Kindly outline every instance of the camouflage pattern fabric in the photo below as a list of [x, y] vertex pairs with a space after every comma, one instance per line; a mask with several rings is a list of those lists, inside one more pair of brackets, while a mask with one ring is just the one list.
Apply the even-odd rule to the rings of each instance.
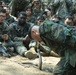
[[8, 31], [8, 26], [4, 21], [1, 25], [0, 23], [0, 42], [1, 42], [0, 46], [1, 50], [0, 50], [3, 54], [3, 56], [8, 56], [6, 52], [8, 52], [7, 49], [9, 47], [13, 47], [13, 41], [9, 38], [8, 40], [4, 40], [2, 39], [2, 35], [7, 34], [9, 36], [8, 34], [9, 30]]
[[[21, 28], [20, 24], [19, 26], [18, 23], [17, 21], [11, 24], [10, 25], [8, 29], [12, 31], [11, 32], [10, 36], [12, 39], [13, 41], [15, 37], [24, 37], [28, 34], [27, 33], [30, 26], [30, 24], [29, 23], [25, 23]], [[17, 38], [17, 40], [18, 40], [18, 39]]]
[[68, 63], [69, 62], [65, 63], [65, 61], [66, 61], [64, 57], [63, 58], [62, 57], [56, 66], [55, 65], [53, 72], [54, 74], [52, 75], [76, 75], [76, 70], [75, 72], [76, 68], [75, 66], [75, 68]]
[[8, 26], [4, 21], [1, 25], [0, 23], [0, 41], [3, 42], [5, 40], [2, 39], [2, 35], [5, 34], [7, 34], [8, 30]]
[[24, 45], [23, 43], [23, 39], [27, 34], [28, 30], [30, 26], [30, 24], [26, 23], [25, 22], [24, 26], [20, 27], [22, 26], [18, 25], [18, 22], [13, 22], [15, 23], [12, 23], [9, 27], [10, 32], [9, 33], [10, 38], [13, 40], [15, 47], [16, 51], [21, 55], [23, 55], [23, 53], [27, 51], [27, 49]]
[[35, 25], [36, 19], [34, 16], [30, 16], [30, 18], [27, 18], [26, 21], [30, 23], [34, 23]]
[[[65, 17], [69, 15], [73, 15], [75, 13], [72, 13], [76, 11], [74, 9], [76, 8], [74, 8], [76, 5], [75, 6], [76, 1], [72, 0], [51, 0], [50, 4], [47, 6], [50, 7], [53, 9], [53, 14], [57, 14], [60, 18], [64, 19]], [[74, 7], [73, 8], [73, 6], [74, 6]]]
[[42, 10], [33, 9], [33, 15], [37, 18], [39, 16], [41, 16], [42, 12]]
[[9, 25], [14, 22], [17, 21], [10, 15], [9, 17], [5, 19], [5, 22]]
[[[65, 63], [69, 64], [73, 67], [75, 67], [76, 65], [75, 66], [76, 62], [76, 59], [75, 61], [76, 55], [76, 47], [75, 49], [76, 45], [76, 28], [69, 26], [64, 24], [64, 26], [62, 23], [62, 25], [52, 21], [46, 20], [47, 21], [43, 21], [45, 22], [41, 25], [39, 30], [40, 34], [40, 35], [42, 39], [46, 44], [48, 46], [57, 53], [63, 57], [65, 57]], [[58, 69], [62, 71], [62, 73], [64, 72], [60, 69]], [[66, 68], [64, 68], [66, 71], [67, 65]], [[57, 74], [60, 75], [64, 75], [62, 74]]]
[[[71, 16], [72, 15], [76, 13], [76, 1], [75, 0], [71, 0], [69, 11], [71, 12]], [[69, 1], [70, 0], [68, 0], [68, 1]]]

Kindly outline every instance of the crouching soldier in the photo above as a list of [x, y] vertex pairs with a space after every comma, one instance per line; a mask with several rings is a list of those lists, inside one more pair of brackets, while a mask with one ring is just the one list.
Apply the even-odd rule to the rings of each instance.
[[48, 21], [43, 21], [45, 22], [41, 25], [39, 26], [34, 26], [29, 29], [29, 33], [28, 34], [31, 39], [39, 41], [39, 42], [42, 41], [54, 51], [60, 55], [61, 56], [61, 60], [58, 62], [53, 71], [53, 75], [76, 75], [76, 59], [75, 61], [76, 55], [76, 28], [75, 28], [71, 26], [65, 25], [65, 24], [63, 25], [52, 21], [46, 20]]

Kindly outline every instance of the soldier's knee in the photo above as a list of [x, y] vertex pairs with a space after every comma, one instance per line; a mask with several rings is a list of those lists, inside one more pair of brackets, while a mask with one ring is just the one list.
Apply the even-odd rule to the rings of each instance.
[[27, 51], [27, 48], [23, 46], [19, 46], [16, 48], [16, 52], [21, 55], [25, 54], [23, 53]]

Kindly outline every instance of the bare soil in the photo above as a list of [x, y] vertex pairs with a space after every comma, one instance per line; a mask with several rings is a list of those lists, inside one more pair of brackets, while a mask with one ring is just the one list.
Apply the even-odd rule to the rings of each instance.
[[52, 75], [52, 73], [53, 69], [56, 64], [60, 59], [58, 56], [58, 58], [56, 57], [50, 57], [52, 56], [48, 57], [42, 57], [42, 70], [39, 70], [39, 58], [38, 58], [31, 60], [27, 58], [19, 56], [18, 54], [17, 56], [16, 56], [9, 58], [4, 57], [0, 57], [0, 75]]

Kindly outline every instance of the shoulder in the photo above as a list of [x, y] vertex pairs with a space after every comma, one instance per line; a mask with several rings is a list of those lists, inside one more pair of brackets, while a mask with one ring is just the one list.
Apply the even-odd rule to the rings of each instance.
[[58, 26], [58, 24], [53, 22], [54, 21], [46, 20], [40, 25], [39, 30], [40, 34], [44, 34], [51, 31], [52, 30]]
[[7, 29], [8, 25], [4, 20], [3, 25], [5, 29], [6, 27]]
[[8, 28], [11, 29], [12, 29], [17, 26], [17, 21], [15, 22], [10, 24]]

